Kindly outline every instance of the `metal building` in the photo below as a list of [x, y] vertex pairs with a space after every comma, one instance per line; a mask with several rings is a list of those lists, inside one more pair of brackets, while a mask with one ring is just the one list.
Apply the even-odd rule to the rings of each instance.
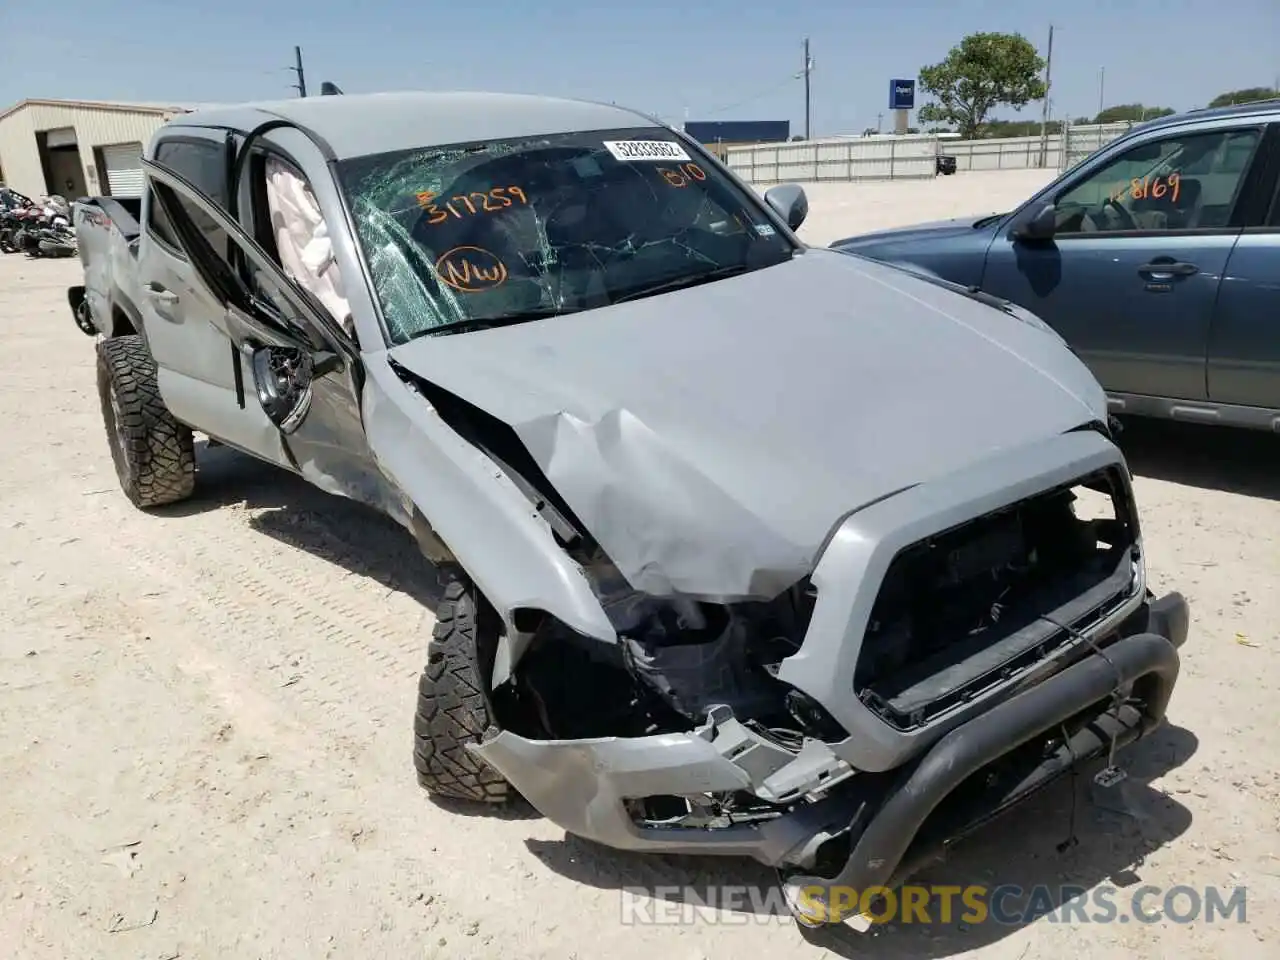
[[790, 121], [751, 120], [747, 121], [685, 121], [684, 132], [723, 159], [726, 148], [734, 146], [787, 142], [790, 138]]
[[158, 127], [171, 117], [192, 110], [190, 105], [27, 99], [0, 113], [0, 182], [30, 197], [57, 193], [69, 200], [88, 195], [140, 196], [143, 185], [141, 157], [144, 146]]

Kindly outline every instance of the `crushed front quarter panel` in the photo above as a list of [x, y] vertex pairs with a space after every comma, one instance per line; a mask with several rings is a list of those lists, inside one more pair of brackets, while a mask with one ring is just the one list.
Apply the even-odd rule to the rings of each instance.
[[382, 470], [406, 493], [506, 623], [508, 638], [515, 634], [511, 612], [522, 607], [545, 611], [580, 633], [611, 642], [616, 640], [615, 632], [583, 572], [555, 541], [547, 524], [523, 493], [490, 459], [444, 424], [426, 399], [412, 389], [390, 369], [385, 353], [365, 354], [364, 420], [369, 444]]

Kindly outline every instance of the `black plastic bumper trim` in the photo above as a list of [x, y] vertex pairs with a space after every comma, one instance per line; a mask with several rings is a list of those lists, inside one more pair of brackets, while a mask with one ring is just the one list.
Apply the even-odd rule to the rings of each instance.
[[[907, 778], [866, 826], [839, 875], [832, 877], [791, 876], [788, 881], [802, 887], [825, 891], [828, 904], [834, 889], [865, 891], [902, 881], [907, 862], [929, 857], [915, 842], [922, 826], [937, 807], [971, 775], [1123, 687], [1134, 685], [1129, 700], [1140, 707], [1123, 706], [1098, 718], [1089, 734], [1102, 743], [1098, 730], [1107, 728], [1123, 742], [1135, 740], [1161, 724], [1180, 668], [1176, 638], [1145, 632], [1116, 641], [1058, 673], [948, 733], [931, 748]], [[992, 806], [978, 823], [1028, 797], [1035, 789], [1083, 757], [1079, 751], [1047, 762], [1033, 777]], [[1180, 618], [1185, 623], [1186, 600], [1174, 595], [1152, 604], [1152, 622], [1177, 628]]]
[[1181, 648], [1185, 643], [1189, 632], [1190, 618], [1189, 604], [1180, 593], [1174, 592], [1151, 601], [1148, 605], [1148, 623], [1145, 632], [1153, 633], [1167, 638], [1175, 648]]

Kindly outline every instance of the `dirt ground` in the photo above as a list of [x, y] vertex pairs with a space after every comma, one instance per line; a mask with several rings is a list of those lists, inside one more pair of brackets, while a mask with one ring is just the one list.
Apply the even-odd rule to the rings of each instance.
[[[983, 957], [1247, 957], [1280, 942], [1280, 742], [1276, 736], [1280, 697], [1280, 457], [1277, 437], [1134, 425], [1124, 434], [1139, 493], [1153, 587], [1182, 590], [1192, 602], [1193, 624], [1167, 728], [1121, 755], [1130, 775], [1124, 813], [1099, 806], [1086, 786], [1063, 783], [967, 843], [922, 881], [1119, 888], [1247, 885], [1247, 921], [1139, 924], [1038, 921], [1012, 925], [936, 922], [805, 938], [793, 924], [744, 911], [661, 925], [629, 924], [623, 888], [771, 883], [771, 875], [749, 862], [623, 856], [577, 840], [527, 811], [501, 815], [433, 803], [416, 788], [409, 756], [414, 687], [431, 621], [435, 578], [404, 533], [373, 514], [222, 449], [201, 451], [197, 499], [150, 515], [133, 510], [116, 487], [94, 388], [92, 343], [72, 326], [63, 295], [79, 263], [0, 260], [0, 608], [6, 616], [0, 651], [0, 954], [40, 960], [342, 957], [635, 958]], [[1046, 178], [1026, 173], [959, 175], [930, 182], [815, 186], [808, 238], [816, 243], [877, 226], [1006, 208]], [[1076, 798], [1076, 845], [1059, 854]]]

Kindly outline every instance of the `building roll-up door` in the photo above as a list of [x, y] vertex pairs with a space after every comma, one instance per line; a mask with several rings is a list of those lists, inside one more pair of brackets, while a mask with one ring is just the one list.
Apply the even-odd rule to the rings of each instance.
[[142, 196], [145, 181], [142, 163], [142, 143], [134, 142], [101, 147], [101, 151], [107, 189], [110, 196], [137, 198]]
[[48, 148], [71, 147], [77, 146], [77, 135], [74, 127], [65, 127], [48, 130], [46, 133], [45, 143]]

